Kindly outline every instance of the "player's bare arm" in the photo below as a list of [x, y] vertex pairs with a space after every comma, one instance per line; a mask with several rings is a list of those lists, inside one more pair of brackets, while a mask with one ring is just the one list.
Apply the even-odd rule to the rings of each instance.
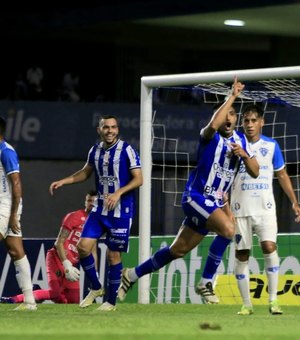
[[287, 172], [285, 168], [278, 171], [276, 173], [277, 177], [280, 185], [292, 204], [292, 208], [294, 212], [295, 216], [295, 222], [300, 223], [300, 207], [298, 203], [297, 198], [294, 191], [289, 175], [288, 176]]
[[249, 157], [249, 155], [247, 153], [239, 144], [235, 143], [231, 143], [232, 148], [232, 152], [237, 156], [243, 159], [246, 169], [247, 172], [251, 177], [256, 178], [259, 176], [259, 165], [255, 157]]
[[143, 179], [142, 172], [140, 168], [135, 168], [130, 171], [132, 176], [133, 176], [132, 180], [125, 186], [121, 188], [120, 188], [115, 192], [111, 194], [108, 195], [105, 203], [108, 210], [110, 210], [114, 209], [123, 194], [137, 188], [143, 184]]
[[241, 93], [245, 86], [245, 85], [238, 81], [236, 77], [235, 76], [234, 82], [232, 86], [232, 91], [230, 95], [224, 103], [213, 115], [210, 121], [207, 126], [203, 128], [202, 133], [204, 138], [208, 140], [211, 139], [225, 121], [228, 113], [233, 104], [236, 99]]
[[75, 173], [69, 176], [57, 181], [52, 182], [49, 188], [49, 191], [51, 195], [53, 195], [55, 190], [65, 185], [72, 184], [85, 181], [86, 180], [90, 177], [93, 171], [93, 167], [90, 165], [86, 163], [84, 167]]
[[55, 242], [55, 246], [59, 257], [61, 261], [62, 262], [67, 259], [64, 247], [64, 243], [67, 239], [70, 233], [69, 230], [66, 229], [62, 227], [59, 232], [58, 236]]
[[11, 212], [9, 221], [9, 225], [13, 232], [16, 233], [20, 231], [20, 229], [18, 217], [18, 210], [21, 199], [22, 193], [22, 189], [20, 175], [19, 173], [13, 173], [9, 175], [8, 176], [8, 180], [10, 181], [12, 189], [12, 199]]

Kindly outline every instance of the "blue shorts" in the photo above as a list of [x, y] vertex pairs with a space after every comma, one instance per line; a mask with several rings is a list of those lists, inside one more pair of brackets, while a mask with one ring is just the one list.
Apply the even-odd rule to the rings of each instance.
[[199, 193], [195, 192], [189, 192], [189, 194], [183, 196], [182, 203], [182, 207], [186, 217], [183, 222], [183, 224], [191, 228], [200, 234], [204, 236], [208, 234], [209, 230], [205, 226], [208, 218], [216, 209], [220, 208], [220, 205], [217, 205], [216, 201], [209, 198], [205, 197]]
[[110, 250], [115, 251], [124, 252], [128, 252], [129, 238], [130, 231], [132, 223], [132, 218], [119, 218], [104, 216], [97, 212], [91, 211], [85, 223], [81, 236], [83, 238], [90, 238], [99, 239], [106, 232], [106, 238], [105, 243]]

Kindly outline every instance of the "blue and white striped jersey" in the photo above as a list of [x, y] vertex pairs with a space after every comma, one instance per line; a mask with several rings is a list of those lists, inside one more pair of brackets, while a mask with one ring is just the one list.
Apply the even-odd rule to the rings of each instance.
[[274, 171], [278, 171], [284, 168], [285, 164], [283, 156], [277, 141], [271, 138], [261, 135], [260, 139], [256, 143], [251, 143], [251, 147], [255, 156], [256, 156], [260, 169], [258, 178], [253, 178], [246, 173], [244, 166], [241, 166], [232, 187], [231, 198], [231, 208], [235, 216], [240, 217], [252, 216], [254, 215], [258, 216], [266, 213], [267, 212], [276, 213], [275, 201], [273, 191], [273, 183]]
[[114, 145], [107, 149], [104, 149], [103, 142], [95, 144], [89, 151], [87, 163], [94, 168], [95, 176], [95, 182], [98, 193], [98, 207], [102, 208], [101, 214], [105, 216], [128, 218], [133, 217], [135, 210], [135, 194], [133, 190], [122, 195], [120, 200], [114, 210], [110, 211], [104, 208], [103, 201], [109, 193], [113, 193], [121, 187], [123, 187], [129, 183], [132, 179], [131, 170], [137, 168], [141, 167], [139, 155], [136, 150], [131, 147], [126, 141], [118, 140]]
[[231, 148], [231, 143], [239, 144], [248, 154], [251, 157], [253, 157], [249, 144], [244, 134], [234, 131], [230, 138], [223, 138], [217, 131], [212, 139], [206, 141], [202, 136], [202, 130], [200, 134], [200, 139], [197, 156], [197, 167], [191, 172], [184, 195], [189, 195], [189, 192], [195, 191], [214, 201], [220, 201], [222, 203], [223, 194], [228, 191], [232, 184], [235, 176], [238, 171], [241, 161], [239, 157], [233, 155]]
[[12, 197], [11, 188], [11, 183], [8, 181], [7, 176], [13, 173], [20, 172], [19, 161], [17, 154], [13, 147], [10, 144], [3, 140], [0, 144], [0, 175], [1, 179], [0, 192], [0, 196], [1, 200], [5, 199], [5, 201], [10, 202]]

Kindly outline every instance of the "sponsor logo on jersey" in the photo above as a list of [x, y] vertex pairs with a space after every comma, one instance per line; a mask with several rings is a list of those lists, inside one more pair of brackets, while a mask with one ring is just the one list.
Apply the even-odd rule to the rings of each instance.
[[234, 170], [226, 168], [224, 168], [217, 163], [214, 163], [213, 166], [213, 168], [216, 172], [216, 177], [220, 178], [224, 178], [225, 180], [225, 181], [229, 182], [234, 175]]
[[269, 185], [265, 183], [244, 183], [241, 185], [241, 189], [244, 191], [249, 190], [265, 190], [269, 189]]
[[116, 182], [117, 182], [117, 178], [114, 176], [100, 176], [99, 179], [99, 181], [101, 185], [108, 184], [108, 186], [113, 186], [115, 181]]
[[217, 191], [215, 187], [213, 187], [206, 185], [204, 189], [204, 193], [214, 197], [217, 199], [222, 199], [223, 195], [222, 191]]

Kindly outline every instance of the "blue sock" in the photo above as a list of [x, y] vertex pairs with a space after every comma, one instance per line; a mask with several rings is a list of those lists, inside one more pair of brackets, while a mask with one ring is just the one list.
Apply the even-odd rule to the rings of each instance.
[[209, 249], [209, 253], [206, 262], [202, 276], [203, 278], [208, 279], [212, 279], [215, 274], [220, 263], [222, 259], [224, 253], [228, 245], [230, 244], [231, 240], [218, 235], [217, 235], [213, 241]]
[[117, 294], [118, 288], [120, 284], [121, 280], [121, 272], [123, 267], [121, 262], [118, 264], [109, 266], [108, 279], [108, 285], [109, 295], [107, 300], [110, 304], [115, 305], [116, 303]]
[[151, 273], [161, 268], [172, 261], [175, 258], [171, 255], [169, 247], [164, 247], [156, 252], [153, 256], [135, 268], [136, 273], [138, 277]]
[[84, 270], [86, 275], [90, 282], [93, 290], [99, 290], [101, 287], [101, 285], [98, 279], [96, 271], [95, 266], [94, 258], [92, 254], [91, 254], [86, 257], [80, 259], [80, 263]]

